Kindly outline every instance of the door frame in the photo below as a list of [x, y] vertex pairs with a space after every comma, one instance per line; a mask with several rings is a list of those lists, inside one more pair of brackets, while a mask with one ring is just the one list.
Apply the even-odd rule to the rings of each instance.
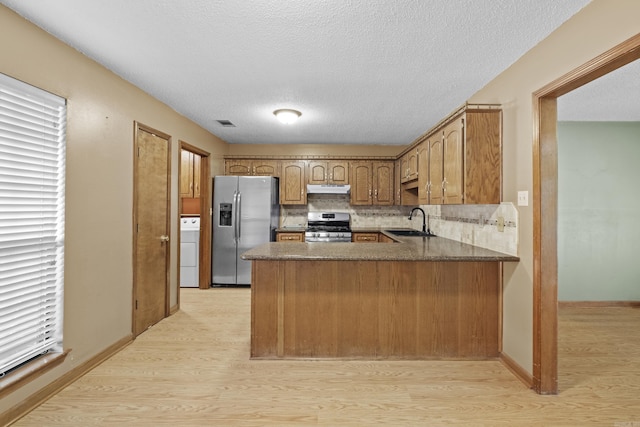
[[555, 80], [533, 93], [533, 274], [533, 387], [538, 394], [558, 394], [558, 376], [557, 343], [558, 332], [557, 301], [557, 207], [558, 185], [557, 148], [557, 98], [631, 62], [640, 59], [640, 33]]
[[[199, 245], [199, 289], [207, 289], [211, 287], [211, 202], [212, 204], [211, 182], [210, 153], [199, 148], [184, 141], [179, 140], [180, 155], [182, 149], [195, 153], [202, 157], [200, 169], [200, 222]], [[178, 268], [178, 309], [180, 301], [180, 277]], [[181, 177], [181, 162], [178, 163], [178, 177]], [[178, 250], [178, 265], [180, 265], [180, 255]], [[179, 226], [180, 220], [180, 213], [177, 220]], [[180, 247], [180, 236], [178, 239], [178, 247]], [[180, 182], [177, 183], [179, 188]]]
[[[137, 287], [136, 279], [137, 257], [137, 249], [138, 239], [136, 231], [136, 225], [138, 222], [138, 213], [137, 208], [138, 196], [137, 192], [138, 166], [138, 157], [136, 152], [138, 147], [138, 132], [141, 130], [155, 135], [167, 140], [168, 149], [167, 162], [167, 210], [166, 214], [167, 222], [166, 226], [168, 235], [171, 236], [171, 158], [172, 136], [134, 120], [133, 157], [133, 181], [132, 232], [133, 236], [132, 243], [132, 271], [133, 275], [132, 280], [132, 333], [136, 338], [136, 309]], [[171, 246], [169, 243], [167, 247], [165, 265], [166, 265], [165, 278], [166, 283], [165, 288], [165, 319], [170, 313], [170, 274]]]

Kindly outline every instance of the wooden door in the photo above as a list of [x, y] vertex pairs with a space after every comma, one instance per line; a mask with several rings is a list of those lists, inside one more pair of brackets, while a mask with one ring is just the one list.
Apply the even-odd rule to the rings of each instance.
[[328, 177], [327, 182], [330, 184], [344, 185], [349, 184], [349, 165], [348, 161], [329, 161], [327, 166], [328, 172]]
[[327, 161], [309, 161], [307, 165], [307, 183], [315, 185], [322, 184], [326, 184], [328, 180]]
[[168, 276], [169, 272], [170, 196], [170, 136], [136, 124], [136, 131], [134, 159], [134, 233], [133, 333], [135, 337], [168, 315], [169, 309], [169, 301]]
[[425, 141], [421, 142], [417, 149], [418, 155], [418, 204], [425, 205], [429, 203], [428, 185], [429, 179], [428, 171], [429, 161], [429, 138]]
[[429, 204], [435, 205], [439, 205], [443, 204], [443, 145], [442, 132], [437, 132], [439, 133], [428, 140], [429, 148], [429, 170], [428, 174]]
[[372, 205], [372, 177], [371, 162], [351, 162], [350, 167], [350, 183], [351, 187], [350, 192], [350, 205]]
[[393, 205], [394, 201], [393, 170], [393, 162], [387, 161], [382, 162], [373, 162], [372, 165], [373, 200], [372, 204], [379, 205]]
[[447, 125], [443, 130], [443, 162], [444, 184], [444, 204], [463, 204], [463, 137], [464, 123], [463, 118], [458, 118]]
[[304, 205], [307, 203], [306, 192], [305, 167], [305, 161], [284, 161], [281, 166], [280, 193], [280, 203], [287, 205]]

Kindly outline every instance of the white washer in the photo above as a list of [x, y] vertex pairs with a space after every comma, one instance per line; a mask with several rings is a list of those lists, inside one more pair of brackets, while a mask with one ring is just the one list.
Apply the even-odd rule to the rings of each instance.
[[199, 245], [200, 217], [182, 217], [181, 221], [180, 268], [180, 287], [199, 287]]

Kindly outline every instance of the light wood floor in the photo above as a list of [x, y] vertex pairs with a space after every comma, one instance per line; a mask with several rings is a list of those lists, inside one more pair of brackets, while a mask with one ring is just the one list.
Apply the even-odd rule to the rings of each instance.
[[367, 426], [374, 425], [397, 426], [573, 426], [596, 425], [620, 427], [640, 427], [640, 309], [626, 308], [562, 309], [559, 322], [560, 394], [556, 396], [539, 396], [528, 389], [498, 362], [384, 361], [249, 361], [250, 290], [233, 288], [202, 291], [186, 288], [181, 295], [182, 310], [141, 335], [135, 342], [17, 422], [15, 426], [269, 426]]

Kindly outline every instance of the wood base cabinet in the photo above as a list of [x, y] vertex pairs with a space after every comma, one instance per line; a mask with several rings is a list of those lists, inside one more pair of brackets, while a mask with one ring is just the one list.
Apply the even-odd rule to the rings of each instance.
[[499, 262], [367, 261], [318, 260], [314, 261], [271, 260], [253, 260], [252, 269], [251, 304], [251, 358], [260, 358], [459, 359], [475, 360], [495, 358], [499, 355], [500, 308]]

